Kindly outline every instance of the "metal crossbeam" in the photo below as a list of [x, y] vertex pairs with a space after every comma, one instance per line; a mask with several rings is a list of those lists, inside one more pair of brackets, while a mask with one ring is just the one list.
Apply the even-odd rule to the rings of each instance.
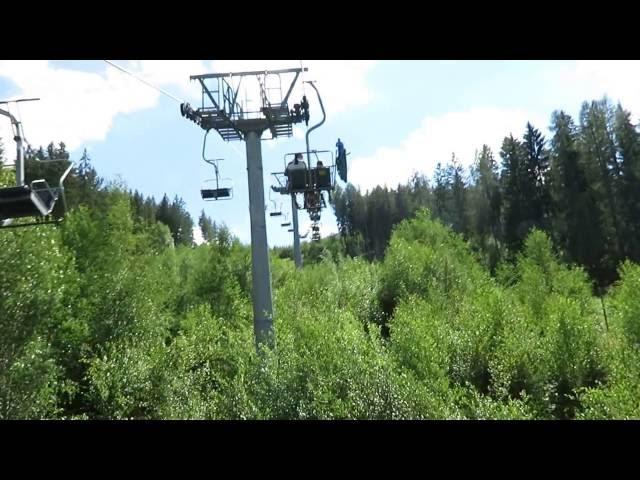
[[191, 80], [200, 79], [218, 78], [239, 76], [250, 75], [266, 75], [271, 74], [292, 73], [296, 73], [305, 72], [309, 70], [306, 67], [302, 68], [296, 68], [277, 70], [247, 71], [249, 72], [234, 72], [224, 73], [206, 74], [189, 76]]
[[221, 110], [218, 104], [215, 100], [210, 92], [210, 91], [202, 79], [198, 79], [202, 87], [204, 93], [208, 96], [212, 103], [215, 107], [215, 109], [219, 111]]
[[[231, 105], [231, 110], [228, 116], [224, 109], [221, 109], [219, 104], [215, 100], [209, 89], [206, 85], [202, 79], [198, 79], [201, 85], [204, 93], [208, 96], [215, 108], [216, 109], [212, 111], [217, 115], [218, 115], [228, 122], [236, 133], [238, 138], [243, 140], [243, 135], [235, 123], [232, 119], [230, 115], [233, 115], [233, 105]], [[232, 138], [227, 135], [223, 135], [223, 138], [227, 139]], [[223, 91], [223, 99], [226, 98]], [[239, 89], [235, 93], [236, 97]], [[203, 110], [205, 110], [203, 106]]]
[[[300, 72], [296, 72], [296, 75], [292, 83], [291, 84], [289, 89], [284, 99], [282, 100], [281, 105], [286, 105], [288, 101], [288, 99], [299, 76], [300, 74]], [[306, 67], [304, 70], [306, 71]]]

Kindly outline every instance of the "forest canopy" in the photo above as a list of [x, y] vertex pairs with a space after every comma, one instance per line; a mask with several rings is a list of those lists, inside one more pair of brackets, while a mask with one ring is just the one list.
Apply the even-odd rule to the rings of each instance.
[[[99, 176], [85, 150], [67, 181], [68, 215], [62, 224], [0, 230], [0, 418], [134, 419], [550, 419], [639, 418], [640, 409], [640, 136], [627, 111], [604, 100], [584, 104], [577, 122], [564, 112], [553, 112], [549, 139], [528, 123], [521, 137], [505, 136], [500, 153], [481, 145], [470, 172], [455, 157], [434, 171], [432, 181], [419, 174], [396, 188], [377, 188], [364, 193], [349, 184], [332, 196], [340, 234], [304, 244], [305, 267], [296, 272], [289, 248], [273, 248], [271, 254], [276, 339], [274, 348], [257, 353], [253, 337], [250, 249], [203, 211], [195, 223], [181, 198], [166, 194], [159, 202]], [[27, 178], [54, 175], [32, 159], [69, 157], [63, 142], [29, 152]], [[195, 245], [192, 231], [196, 222], [205, 243]], [[14, 173], [5, 168], [0, 181], [11, 185]]]

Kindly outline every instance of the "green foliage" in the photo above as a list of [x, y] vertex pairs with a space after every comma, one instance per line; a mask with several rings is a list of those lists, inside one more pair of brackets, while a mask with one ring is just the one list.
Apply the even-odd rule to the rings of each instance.
[[14, 171], [5, 168], [1, 168], [3, 169], [0, 169], [0, 187], [4, 187], [11, 186], [15, 185], [16, 182], [15, 175]]
[[475, 288], [480, 283], [487, 280], [462, 239], [437, 221], [430, 220], [428, 212], [422, 211], [415, 220], [403, 222], [395, 229], [382, 266], [380, 297], [385, 314], [390, 315], [401, 297], [411, 294], [417, 294], [436, 302], [456, 302]]
[[581, 390], [579, 399], [583, 407], [576, 418], [585, 419], [640, 419], [640, 368], [640, 356], [637, 350], [628, 349], [622, 344], [611, 343], [608, 353], [609, 359], [610, 373], [607, 383], [593, 387]]
[[3, 418], [37, 418], [53, 416], [57, 413], [56, 396], [64, 385], [55, 361], [56, 352], [50, 347], [70, 312], [77, 294], [77, 280], [71, 258], [60, 244], [58, 232], [53, 228], [44, 226], [27, 230], [6, 230], [0, 232], [0, 294], [0, 413]]
[[[630, 263], [622, 268], [622, 280], [609, 296], [610, 332], [606, 332], [599, 303], [593, 299], [585, 271], [560, 264], [546, 235], [538, 230], [530, 233], [514, 266], [502, 270], [506, 283], [494, 281], [462, 238], [424, 212], [396, 227], [383, 263], [327, 255], [298, 272], [291, 259], [272, 254], [276, 347], [257, 356], [253, 336], [249, 250], [236, 242], [218, 241], [192, 248], [151, 242], [158, 226], [135, 224], [135, 211], [123, 192], [113, 190], [105, 198], [108, 209], [100, 213], [82, 206], [73, 210], [62, 229], [40, 228], [0, 232], [2, 264], [13, 266], [2, 271], [0, 403], [2, 418], [118, 418], [391, 419], [636, 418], [640, 371], [624, 367], [638, 364], [638, 267]], [[169, 228], [161, 226], [166, 240]]]
[[4, 145], [1, 137], [0, 140], [0, 187], [15, 185], [15, 170], [7, 167], [3, 164], [6, 162]]
[[611, 298], [611, 307], [615, 315], [614, 320], [614, 326], [622, 330], [625, 339], [632, 348], [640, 348], [640, 297], [638, 293], [640, 290], [640, 266], [627, 262], [622, 265], [620, 274], [621, 278], [620, 282], [613, 291]]
[[496, 391], [513, 397], [525, 393], [542, 417], [548, 415], [560, 418], [572, 418], [578, 405], [574, 399], [579, 389], [594, 385], [606, 377], [607, 365], [602, 356], [604, 328], [600, 313], [592, 300], [588, 280], [583, 271], [562, 266], [557, 261], [553, 253], [549, 239], [541, 231], [534, 231], [526, 240], [524, 253], [519, 259], [515, 271], [515, 284], [508, 289], [513, 295], [512, 317], [505, 325], [505, 340], [500, 349], [494, 369], [497, 380]]
[[[194, 246], [191, 219], [181, 198], [164, 196], [160, 203], [116, 184], [103, 185], [86, 152], [68, 180], [71, 209], [62, 227], [45, 226], [0, 232], [0, 418], [277, 419], [507, 419], [640, 418], [640, 267], [637, 262], [639, 150], [640, 137], [627, 112], [602, 101], [583, 105], [578, 126], [564, 112], [554, 114], [550, 144], [529, 124], [522, 139], [508, 137], [503, 144], [501, 176], [491, 150], [484, 146], [469, 177], [455, 159], [436, 170], [433, 186], [420, 174], [395, 189], [377, 187], [364, 194], [350, 184], [332, 198], [340, 233], [303, 246], [305, 268], [295, 269], [290, 247], [270, 252], [275, 321], [274, 348], [255, 352], [251, 298], [251, 251], [202, 211], [198, 223], [206, 243]], [[64, 143], [28, 153], [41, 159], [65, 157]], [[13, 182], [13, 172], [7, 169], [0, 181]]]
[[157, 209], [155, 216], [158, 221], [163, 223], [168, 226], [173, 236], [175, 245], [182, 245], [191, 246], [193, 243], [193, 221], [187, 211], [184, 201], [176, 196], [171, 204], [169, 202], [168, 197], [165, 195]]

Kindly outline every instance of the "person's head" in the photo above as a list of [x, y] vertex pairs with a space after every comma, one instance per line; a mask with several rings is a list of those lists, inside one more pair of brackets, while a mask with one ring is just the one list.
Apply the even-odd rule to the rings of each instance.
[[319, 167], [323, 167], [323, 162], [320, 160], [318, 160], [317, 165]]
[[297, 153], [294, 160], [297, 165], [300, 162], [298, 161], [302, 161], [302, 153]]

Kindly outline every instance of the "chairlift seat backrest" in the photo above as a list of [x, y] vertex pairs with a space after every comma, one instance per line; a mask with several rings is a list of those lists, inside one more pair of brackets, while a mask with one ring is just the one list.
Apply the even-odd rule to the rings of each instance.
[[314, 169], [315, 173], [315, 183], [319, 189], [331, 189], [331, 177], [329, 167], [318, 167]]
[[306, 191], [308, 184], [308, 173], [306, 169], [293, 169], [288, 171], [289, 180], [291, 192], [297, 192]]
[[[40, 180], [32, 183], [32, 185], [26, 185], [3, 188], [0, 188], [0, 219], [28, 217], [49, 215], [53, 209], [57, 200], [57, 196], [44, 180]], [[36, 188], [36, 185], [41, 185], [41, 188]]]

